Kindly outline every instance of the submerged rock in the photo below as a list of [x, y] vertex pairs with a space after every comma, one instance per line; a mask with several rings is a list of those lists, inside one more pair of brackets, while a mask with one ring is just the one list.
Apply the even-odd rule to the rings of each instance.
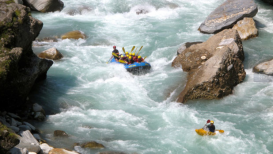
[[59, 130], [55, 130], [54, 133], [54, 137], [68, 137], [68, 135], [65, 131]]
[[84, 39], [86, 39], [86, 35], [80, 31], [76, 30], [77, 31], [72, 31], [64, 34], [64, 35], [61, 36], [62, 39], [81, 39], [79, 38]]
[[7, 4], [0, 1], [0, 29], [1, 29], [0, 33], [1, 37], [0, 44], [0, 91], [1, 103], [6, 104], [6, 105], [1, 107], [1, 110], [14, 110], [21, 107], [26, 101], [26, 99], [32, 87], [37, 80], [44, 79], [46, 76], [47, 71], [53, 63], [52, 61], [38, 58], [32, 51], [32, 41], [38, 36], [41, 29], [42, 29], [43, 23], [40, 21], [31, 17], [31, 13], [29, 8], [19, 4], [13, 3]]
[[242, 43], [239, 35], [236, 30], [229, 29], [221, 32], [209, 38], [206, 42], [194, 45], [191, 46], [178, 55], [174, 61], [182, 66], [184, 71], [189, 72], [187, 77], [188, 81], [184, 89], [179, 96], [177, 100], [179, 102], [186, 102], [187, 100], [198, 99], [216, 99], [221, 98], [232, 93], [233, 88], [244, 80], [246, 74], [244, 70], [243, 62], [244, 58], [244, 53]]
[[257, 6], [253, 0], [226, 0], [225, 2], [214, 10], [199, 27], [200, 32], [212, 34], [212, 33], [216, 33], [222, 30], [227, 28], [231, 28], [237, 21], [241, 20], [245, 17], [254, 17], [258, 11], [258, 10]]
[[232, 29], [236, 29], [238, 32], [242, 40], [246, 40], [250, 38], [258, 36], [258, 31], [255, 25], [255, 21], [251, 18], [244, 18], [244, 19], [239, 21], [234, 25]]
[[103, 146], [103, 145], [94, 141], [90, 142], [88, 142], [81, 145], [82, 148], [96, 149], [106, 148]]
[[58, 60], [62, 58], [63, 56], [57, 49], [53, 47], [53, 48], [48, 49], [39, 54], [38, 56], [43, 59], [47, 59]]
[[50, 150], [48, 154], [80, 154], [78, 152], [66, 150], [67, 149], [55, 148], [51, 150]]
[[272, 60], [261, 63], [257, 65], [253, 68], [253, 72], [260, 73], [268, 75], [273, 75], [273, 58]]
[[79, 14], [81, 15], [82, 14], [86, 12], [89, 12], [93, 9], [90, 7], [86, 6], [82, 6], [78, 8], [70, 9], [68, 10], [67, 13], [72, 16]]
[[46, 12], [50, 12], [61, 11], [63, 9], [64, 5], [64, 3], [60, 0], [24, 0], [25, 4], [30, 7], [33, 11]]

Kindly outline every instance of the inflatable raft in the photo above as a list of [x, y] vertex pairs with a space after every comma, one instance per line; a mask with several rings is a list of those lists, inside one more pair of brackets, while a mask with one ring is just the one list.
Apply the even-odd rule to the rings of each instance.
[[215, 131], [214, 133], [212, 132], [207, 131], [202, 128], [200, 129], [195, 129], [196, 133], [201, 136], [211, 135], [210, 136], [216, 135]]
[[151, 68], [151, 65], [148, 63], [144, 61], [144, 62], [139, 63], [135, 62], [132, 64], [124, 64], [116, 61], [115, 58], [112, 58], [110, 62], [113, 63], [123, 64], [125, 68], [128, 72], [130, 72], [134, 74], [144, 73], [148, 72]]

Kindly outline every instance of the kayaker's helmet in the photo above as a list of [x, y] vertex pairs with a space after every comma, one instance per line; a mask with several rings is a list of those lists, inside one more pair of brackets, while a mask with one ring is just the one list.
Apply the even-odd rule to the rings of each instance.
[[123, 55], [120, 56], [123, 57]]
[[132, 53], [133, 56], [135, 56], [135, 53]]
[[210, 123], [210, 120], [207, 120], [207, 123]]
[[209, 122], [212, 124], [214, 124], [214, 121], [212, 120]]
[[131, 56], [132, 54], [133, 53], [128, 54]]
[[126, 52], [126, 55], [128, 55], [128, 52]]
[[133, 57], [129, 56], [129, 60], [130, 59]]
[[116, 46], [113, 46], [113, 48], [116, 48]]
[[142, 56], [138, 56], [139, 60], [141, 57]]

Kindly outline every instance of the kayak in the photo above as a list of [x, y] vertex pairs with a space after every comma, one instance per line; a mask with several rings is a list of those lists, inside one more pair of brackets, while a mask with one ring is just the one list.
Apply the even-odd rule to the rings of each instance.
[[207, 131], [202, 128], [200, 129], [195, 129], [196, 133], [201, 136], [211, 135], [210, 136], [216, 135], [215, 131], [214, 133], [212, 132]]
[[125, 68], [127, 71], [132, 73], [135, 74], [148, 72], [151, 68], [151, 65], [148, 63], [144, 61], [144, 62], [139, 63], [135, 62], [132, 64], [124, 64], [116, 61], [115, 58], [112, 58], [110, 62], [113, 63], [123, 64]]

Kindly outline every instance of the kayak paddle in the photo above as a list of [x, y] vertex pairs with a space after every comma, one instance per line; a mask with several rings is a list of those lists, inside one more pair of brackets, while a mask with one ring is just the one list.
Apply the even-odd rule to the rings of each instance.
[[125, 55], [125, 50], [123, 46], [122, 49]]
[[130, 53], [132, 53], [133, 49], [134, 51], [135, 46], [133, 46]]
[[136, 55], [138, 55], [140, 51], [143, 47], [142, 45], [141, 47]]
[[218, 131], [221, 133], [224, 133], [224, 130], [215, 130]]

